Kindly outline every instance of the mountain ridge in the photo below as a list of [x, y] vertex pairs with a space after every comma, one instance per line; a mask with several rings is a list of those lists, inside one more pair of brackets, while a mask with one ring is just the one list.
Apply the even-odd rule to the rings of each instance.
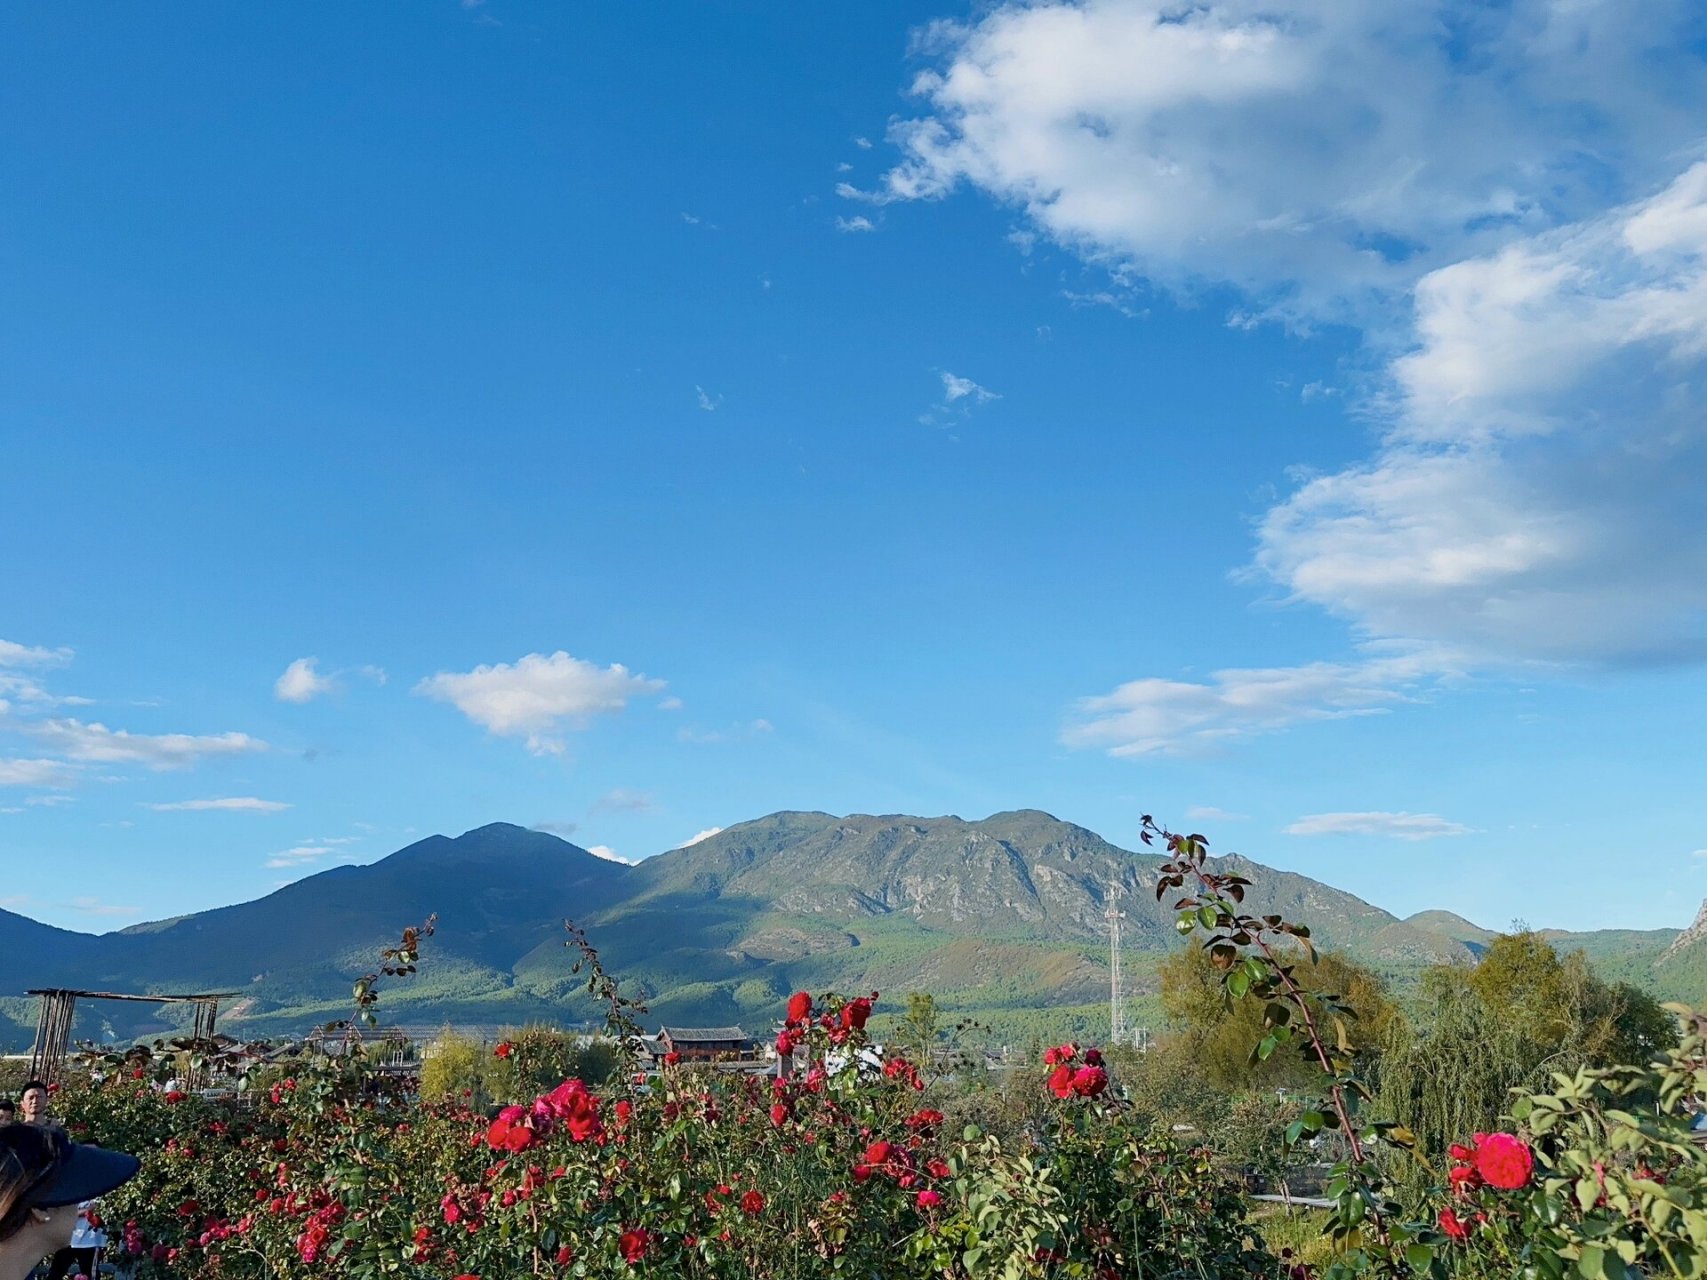
[[[328, 868], [251, 901], [97, 934], [76, 934], [0, 910], [0, 955], [29, 958], [6, 967], [27, 985], [72, 985], [121, 990], [223, 989], [243, 992], [246, 1014], [229, 1025], [267, 1033], [341, 1015], [350, 983], [403, 928], [436, 913], [440, 924], [420, 973], [391, 997], [412, 1018], [560, 1020], [591, 1015], [561, 929], [567, 917], [584, 927], [610, 967], [651, 1003], [654, 1017], [712, 1023], [762, 1018], [793, 987], [935, 989], [948, 1007], [1007, 1016], [1107, 1005], [1107, 911], [1117, 903], [1129, 952], [1129, 996], [1141, 1005], [1154, 988], [1154, 965], [1178, 943], [1170, 901], [1156, 901], [1159, 855], [1117, 847], [1093, 831], [1035, 809], [1015, 809], [980, 819], [784, 811], [749, 820], [631, 866], [609, 861], [552, 834], [501, 822], [422, 838], [372, 863]], [[1215, 863], [1250, 877], [1247, 905], [1309, 923], [1319, 943], [1395, 973], [1432, 963], [1471, 963], [1493, 933], [1447, 911], [1395, 914], [1312, 878], [1229, 853]], [[1707, 947], [1688, 943], [1662, 970], [1654, 960], [1680, 933], [1609, 930], [1556, 936], [1605, 965], [1663, 991], [1707, 982]], [[0, 1013], [22, 1021], [14, 999]]]

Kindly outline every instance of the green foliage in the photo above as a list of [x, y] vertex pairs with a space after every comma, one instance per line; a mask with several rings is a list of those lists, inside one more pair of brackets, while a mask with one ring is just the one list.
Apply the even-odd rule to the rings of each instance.
[[[1251, 1047], [1263, 1038], [1266, 1012], [1261, 1003], [1229, 998], [1222, 977], [1207, 948], [1193, 947], [1175, 953], [1163, 962], [1160, 970], [1161, 998], [1170, 1029], [1209, 1082], [1226, 1092], [1304, 1085], [1318, 1078], [1321, 1064], [1295, 1054], [1274, 1054], [1252, 1061]], [[1324, 953], [1298, 954], [1298, 979], [1310, 989], [1335, 994], [1355, 1018], [1361, 1043], [1378, 1047], [1404, 1019], [1379, 976], [1345, 957]]]
[[490, 1096], [485, 1087], [489, 1052], [479, 1041], [460, 1035], [447, 1026], [439, 1037], [423, 1048], [419, 1080], [420, 1096], [427, 1102], [446, 1102], [467, 1098], [476, 1105], [484, 1105]]

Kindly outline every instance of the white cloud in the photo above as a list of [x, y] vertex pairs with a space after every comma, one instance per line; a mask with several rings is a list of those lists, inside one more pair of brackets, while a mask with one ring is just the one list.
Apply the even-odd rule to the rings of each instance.
[[134, 906], [110, 904], [91, 896], [80, 896], [62, 905], [66, 908], [85, 914], [105, 917], [124, 916], [133, 916], [139, 913], [139, 908]]
[[974, 407], [998, 400], [1001, 396], [970, 379], [945, 371], [939, 371], [942, 389], [942, 399], [919, 417], [920, 424], [935, 427], [953, 427], [968, 420]]
[[33, 666], [57, 666], [69, 663], [74, 655], [73, 650], [63, 647], [53, 649], [37, 646], [29, 646], [0, 638], [0, 667]]
[[756, 737], [774, 732], [774, 725], [766, 719], [761, 718], [734, 724], [728, 728], [720, 730], [686, 726], [677, 730], [676, 736], [678, 741], [686, 744], [707, 745], [726, 743]]
[[1415, 346], [1392, 363], [1385, 433], [1373, 459], [1305, 482], [1262, 520], [1255, 564], [1295, 599], [1314, 603], [1352, 621], [1362, 635], [1451, 645], [1485, 663], [1546, 662], [1613, 664], [1694, 661], [1707, 657], [1707, 531], [1698, 485], [1707, 460], [1707, 168], [1696, 164], [1657, 195], [1609, 214], [1429, 273], [1416, 289]]
[[611, 847], [604, 845], [595, 845], [588, 848], [587, 852], [601, 859], [627, 866], [636, 865], [631, 861], [617, 854]]
[[593, 804], [592, 811], [644, 812], [653, 809], [656, 805], [656, 799], [651, 793], [628, 788], [616, 788], [601, 795]]
[[1219, 822], [1243, 821], [1248, 820], [1248, 815], [1230, 812], [1214, 806], [1191, 806], [1186, 809], [1184, 815], [1188, 821]]
[[292, 661], [278, 678], [274, 687], [275, 696], [280, 700], [296, 703], [305, 703], [316, 697], [335, 692], [339, 687], [334, 677], [321, 675], [317, 670], [317, 658], [305, 657]]
[[1416, 814], [1401, 812], [1368, 811], [1327, 813], [1304, 816], [1284, 829], [1286, 834], [1298, 836], [1345, 835], [1372, 836], [1417, 841], [1470, 834], [1474, 829], [1433, 814]]
[[36, 795], [25, 798], [24, 805], [32, 807], [57, 807], [76, 803], [76, 798], [63, 792]]
[[868, 217], [861, 214], [850, 218], [836, 216], [834, 223], [837, 230], [846, 233], [857, 233], [874, 232], [876, 228], [875, 223]]
[[965, 23], [936, 23], [921, 42], [934, 64], [913, 86], [926, 111], [890, 131], [903, 156], [876, 199], [933, 199], [968, 184], [1021, 211], [1037, 230], [1091, 260], [1124, 267], [1177, 288], [1224, 280], [1300, 315], [1354, 313], [1436, 267], [1518, 234], [1592, 213], [1611, 191], [1634, 191], [1660, 180], [1673, 157], [1696, 144], [1707, 89], [1694, 43], [1695, 7], [1686, 0], [1653, 0], [1635, 21], [1627, 5], [1520, 0], [1498, 7], [1471, 0], [1213, 0], [1186, 8], [1153, 0], [1008, 0]]
[[863, 150], [870, 150], [873, 146], [871, 140], [863, 136], [858, 136], [853, 139], [855, 145]]
[[1691, 856], [1698, 858], [1707, 858], [1707, 848], [1693, 850]]
[[184, 811], [216, 811], [279, 812], [291, 808], [291, 804], [252, 797], [223, 797], [149, 804], [145, 807], [161, 812]]
[[70, 787], [76, 780], [77, 774], [75, 769], [64, 761], [36, 758], [0, 758], [0, 786], [53, 787]]
[[698, 407], [702, 410], [708, 412], [714, 412], [721, 407], [724, 398], [722, 395], [712, 396], [702, 387], [696, 385], [695, 389]]
[[[1109, 288], [1078, 291], [1071, 300], [1130, 308], [1138, 290], [1235, 291], [1229, 323], [1351, 321], [1366, 339], [1346, 386], [1306, 383], [1301, 400], [1340, 399], [1378, 431], [1370, 456], [1327, 474], [1306, 475], [1260, 521], [1250, 577], [1345, 620], [1366, 657], [1190, 682], [1142, 679], [1080, 704], [1066, 741], [1132, 755], [1177, 750], [1319, 718], [1376, 712], [1453, 670], [1512, 671], [1531, 664], [1626, 665], [1707, 661], [1707, 530], [1697, 482], [1707, 469], [1707, 167], [1691, 163], [1707, 152], [1707, 62], [1700, 57], [1701, 8], [1684, 0], [1655, 0], [1635, 22], [1625, 4], [1526, 0], [1493, 7], [1466, 0], [1214, 0], [1182, 7], [1151, 0], [1002, 0], [965, 23], [936, 23], [919, 42], [932, 67], [915, 84], [922, 111], [890, 132], [903, 158], [874, 191], [839, 183], [838, 195], [880, 206], [970, 187], [1021, 213], [1020, 246], [1047, 239], [1107, 273]], [[944, 374], [944, 400], [920, 421], [946, 426], [969, 401]], [[1386, 653], [1447, 653], [1427, 670], [1393, 674]]]
[[559, 651], [551, 655], [529, 654], [513, 664], [482, 665], [467, 673], [441, 673], [419, 681], [414, 693], [452, 704], [467, 717], [497, 736], [523, 736], [534, 753], [561, 753], [564, 744], [552, 735], [560, 730], [584, 727], [595, 715], [620, 713], [631, 697], [662, 691], [665, 682], [632, 673], [621, 663], [602, 668]]
[[156, 770], [188, 768], [206, 759], [268, 750], [266, 743], [238, 731], [211, 735], [166, 734], [150, 735], [110, 729], [99, 723], [86, 723], [73, 719], [56, 719], [30, 725], [27, 730], [51, 749], [74, 761], [114, 763], [139, 763]]
[[1291, 667], [1230, 669], [1213, 672], [1210, 681], [1200, 683], [1154, 678], [1133, 680], [1104, 695], [1081, 699], [1076, 706], [1077, 718], [1060, 735], [1067, 746], [1099, 748], [1116, 757], [1173, 754], [1283, 729], [1301, 722], [1377, 714], [1418, 696], [1419, 689], [1450, 674], [1450, 667], [1439, 654], [1413, 654], [1346, 663], [1323, 662]]
[[941, 371], [944, 404], [952, 404], [963, 399], [975, 404], [982, 404], [1001, 398], [999, 394], [992, 392], [968, 378], [960, 377], [946, 371]]
[[671, 695], [660, 700], [657, 705], [659, 710], [672, 712], [682, 710], [685, 704], [681, 698]]
[[724, 828], [719, 826], [715, 826], [700, 831], [679, 845], [678, 848], [688, 848], [722, 832]]
[[298, 867], [319, 860], [337, 851], [326, 843], [298, 845], [271, 855], [265, 862], [267, 868], [289, 868]]

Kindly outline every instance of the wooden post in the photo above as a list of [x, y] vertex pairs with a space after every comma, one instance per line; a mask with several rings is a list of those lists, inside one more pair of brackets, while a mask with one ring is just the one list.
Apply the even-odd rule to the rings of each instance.
[[50, 1084], [55, 1082], [66, 1055], [75, 1011], [76, 993], [68, 990], [48, 990], [40, 993], [37, 1031], [32, 1051], [30, 1077]]

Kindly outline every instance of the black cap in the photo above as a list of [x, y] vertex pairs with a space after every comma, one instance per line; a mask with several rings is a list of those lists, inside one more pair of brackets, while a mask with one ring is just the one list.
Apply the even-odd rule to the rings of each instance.
[[136, 1156], [84, 1144], [70, 1143], [55, 1172], [38, 1193], [30, 1197], [30, 1203], [37, 1207], [48, 1208], [77, 1204], [97, 1198], [114, 1190], [135, 1175], [141, 1166]]

